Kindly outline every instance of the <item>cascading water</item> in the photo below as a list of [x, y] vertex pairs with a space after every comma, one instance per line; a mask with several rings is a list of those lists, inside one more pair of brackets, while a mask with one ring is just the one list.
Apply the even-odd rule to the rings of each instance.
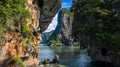
[[62, 13], [61, 8], [56, 15], [55, 14], [55, 18], [54, 16], [51, 23], [46, 30], [42, 33], [42, 37], [43, 39], [42, 43], [46, 44], [50, 42], [49, 41], [56, 38], [57, 37], [57, 33], [58, 35], [61, 31], [62, 23], [62, 15], [61, 17]]
[[52, 21], [48, 27], [43, 33], [50, 32], [54, 30], [55, 30], [56, 27], [58, 22], [58, 15], [59, 11], [53, 18]]

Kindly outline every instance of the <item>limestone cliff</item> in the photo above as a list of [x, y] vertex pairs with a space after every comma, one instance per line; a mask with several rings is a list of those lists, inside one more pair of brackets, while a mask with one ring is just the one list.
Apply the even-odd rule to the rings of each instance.
[[[0, 15], [1, 13], [0, 20], [0, 67], [31, 67], [31, 66], [35, 67], [37, 65], [37, 61], [39, 50], [39, 44], [41, 41], [42, 40], [40, 30], [42, 31], [45, 30], [53, 17], [57, 12], [59, 9], [61, 4], [61, 0], [3, 0], [1, 1], [0, 2]], [[7, 9], [4, 9], [5, 8]]]
[[[120, 31], [117, 29], [120, 29], [120, 26], [118, 26], [120, 20], [120, 16], [119, 15], [120, 13], [116, 13], [119, 11], [120, 1], [115, 1], [109, 0], [107, 1], [103, 0], [95, 1], [91, 0], [87, 1], [83, 0], [74, 0], [74, 3], [71, 11], [75, 12], [74, 13], [73, 30], [72, 32], [76, 39], [77, 38], [79, 40], [82, 46], [88, 48], [89, 52], [89, 54], [93, 60], [93, 61], [97, 62], [96, 61], [112, 63], [116, 65], [120, 65], [120, 56], [119, 52], [120, 47], [119, 43], [120, 39]], [[118, 24], [116, 24], [117, 22]]]
[[[27, 22], [23, 22], [15, 21], [16, 20], [18, 19], [16, 17], [15, 20], [13, 19], [9, 19], [13, 21], [14, 24], [10, 26], [9, 30], [8, 28], [7, 30], [7, 25], [4, 26], [6, 26], [5, 29], [6, 29], [5, 32], [3, 32], [0, 39], [3, 41], [0, 46], [0, 67], [17, 67], [26, 66], [26, 67], [28, 66], [37, 65], [37, 59], [39, 51], [39, 43], [40, 43], [42, 39], [41, 40], [41, 36], [39, 32], [39, 26], [38, 28], [39, 20], [39, 11], [37, 3], [36, 3], [32, 0], [27, 0], [25, 1], [23, 7], [24, 5], [25, 10], [28, 10], [31, 15], [30, 15], [31, 17], [30, 18], [26, 18], [20, 17], [21, 19], [22, 21], [22, 19], [26, 21]], [[18, 3], [18, 7], [19, 6], [23, 4], [19, 2], [15, 2]], [[14, 25], [15, 23], [16, 27], [15, 29], [12, 29], [12, 27], [15, 27]], [[12, 23], [12, 22], [8, 22], [8, 24]], [[13, 9], [17, 9], [19, 8], [15, 8]], [[20, 15], [19, 13], [18, 17]], [[20, 61], [22, 60], [23, 62]], [[2, 0], [1, 2], [3, 2]], [[13, 15], [12, 17], [14, 17]], [[8, 4], [9, 6], [9, 3]], [[21, 7], [22, 9], [22, 6]]]
[[62, 10], [62, 25], [61, 32], [58, 38], [59, 38], [64, 45], [69, 45], [67, 46], [74, 45], [72, 44], [70, 39], [72, 38], [71, 33], [72, 35], [72, 24], [73, 20], [72, 13], [68, 10], [64, 8]]

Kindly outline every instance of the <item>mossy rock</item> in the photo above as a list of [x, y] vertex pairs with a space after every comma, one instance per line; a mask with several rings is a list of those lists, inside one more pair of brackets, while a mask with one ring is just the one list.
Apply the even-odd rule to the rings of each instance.
[[14, 57], [16, 58], [12, 59], [20, 65], [20, 67], [25, 67], [25, 65], [22, 60], [18, 57]]

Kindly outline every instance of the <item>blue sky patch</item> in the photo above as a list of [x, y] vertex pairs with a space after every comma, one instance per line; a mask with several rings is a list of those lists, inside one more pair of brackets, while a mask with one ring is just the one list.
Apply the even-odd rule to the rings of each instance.
[[72, 4], [72, 0], [62, 0], [62, 8], [65, 8], [70, 9]]

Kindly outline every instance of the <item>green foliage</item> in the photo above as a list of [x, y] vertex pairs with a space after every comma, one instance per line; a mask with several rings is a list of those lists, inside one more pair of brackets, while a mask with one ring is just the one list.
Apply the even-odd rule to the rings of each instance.
[[111, 48], [115, 48], [113, 49], [118, 50], [120, 51], [120, 25], [119, 21], [120, 23], [120, 10], [119, 8], [120, 4], [120, 0], [81, 0], [77, 2], [76, 3], [73, 8], [74, 8], [74, 13], [75, 17], [73, 18], [76, 18], [78, 22], [76, 23], [80, 23], [78, 25], [78, 29], [76, 30], [75, 35], [79, 35], [78, 32], [80, 32], [81, 36], [88, 36], [88, 35], [95, 40], [96, 44], [97, 45], [102, 47]]
[[25, 67], [24, 63], [23, 62], [19, 57], [15, 57], [14, 60], [14, 61], [19, 63], [20, 67]]
[[81, 43], [77, 42], [72, 43], [75, 45], [79, 45]]
[[24, 48], [28, 48], [30, 46], [27, 44], [23, 44], [22, 47]]
[[61, 3], [62, 3], [62, 0], [57, 0]]
[[73, 18], [73, 13], [68, 10], [67, 8], [62, 8], [62, 12], [67, 14]]
[[5, 29], [0, 23], [0, 34], [4, 33]]
[[62, 44], [60, 40], [52, 40], [51, 39], [50, 44], [58, 45], [61, 45]]
[[[25, 20], [25, 18], [29, 18], [30, 17], [30, 13], [29, 10], [25, 9], [24, 2], [25, 4], [25, 0], [4, 0], [0, 1], [0, 24], [3, 26], [1, 27], [5, 26], [3, 27], [8, 28], [6, 27], [11, 28], [13, 29], [11, 30], [16, 30], [12, 28], [14, 28], [18, 27], [17, 28], [21, 25], [19, 24], [23, 23]], [[3, 29], [1, 28], [0, 28], [1, 31]], [[15, 24], [16, 27], [14, 27]]]
[[[30, 26], [27, 24], [27, 22], [25, 22], [21, 24], [21, 31], [22, 31], [24, 37], [30, 37], [31, 40], [31, 37], [33, 37], [33, 33], [29, 29]], [[30, 36], [32, 36], [30, 37]]]
[[[25, 44], [24, 43], [23, 47], [28, 47], [31, 42], [32, 42], [33, 36], [34, 38], [33, 34], [29, 29], [30, 25], [29, 27], [28, 20], [31, 20], [31, 15], [29, 10], [25, 8], [25, 1], [27, 0], [1, 0], [0, 3], [0, 34], [2, 34], [6, 31], [12, 31], [10, 30], [14, 31], [17, 30], [22, 34], [23, 38], [24, 40], [24, 38], [28, 38], [28, 39], [27, 43]], [[0, 39], [0, 44], [2, 42]], [[27, 44], [29, 44], [27, 45], [26, 45]]]
[[1, 38], [0, 41], [0, 45], [4, 43], [4, 42]]
[[23, 35], [24, 38], [22, 39], [27, 38], [29, 39], [27, 40], [26, 44], [23, 44], [22, 47], [25, 48], [27, 47], [28, 49], [31, 45], [33, 48], [33, 40], [34, 36], [32, 32], [28, 31], [29, 32], [24, 32]]
[[58, 65], [61, 67], [67, 67], [64, 65]]

